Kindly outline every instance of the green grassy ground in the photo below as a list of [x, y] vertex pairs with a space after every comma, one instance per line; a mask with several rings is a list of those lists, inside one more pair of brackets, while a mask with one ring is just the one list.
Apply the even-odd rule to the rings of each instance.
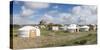
[[17, 33], [17, 29], [12, 30], [14, 31], [13, 34], [13, 36], [14, 38], [10, 40], [13, 40], [13, 48], [36, 48], [47, 47], [51, 47], [66, 46], [71, 46], [80, 45], [84, 45], [97, 44], [97, 33], [93, 31], [87, 32], [81, 32], [71, 33], [64, 31], [54, 31], [43, 29], [41, 29], [41, 36], [40, 37], [32, 38], [21, 38], [14, 35], [17, 35], [18, 31]]

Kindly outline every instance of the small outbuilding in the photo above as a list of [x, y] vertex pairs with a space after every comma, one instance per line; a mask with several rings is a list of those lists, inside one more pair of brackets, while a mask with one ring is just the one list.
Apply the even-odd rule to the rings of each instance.
[[40, 31], [39, 27], [28, 26], [24, 26], [24, 27], [18, 29], [19, 33], [18, 34], [19, 37], [32, 37], [33, 38], [37, 36], [40, 36]]
[[96, 31], [97, 29], [97, 25], [95, 24], [91, 24], [87, 26], [91, 27], [89, 29], [89, 31]]
[[81, 26], [80, 29], [80, 31], [89, 31], [89, 26]]
[[52, 26], [52, 30], [54, 31], [58, 31], [59, 29], [59, 27], [57, 26]]

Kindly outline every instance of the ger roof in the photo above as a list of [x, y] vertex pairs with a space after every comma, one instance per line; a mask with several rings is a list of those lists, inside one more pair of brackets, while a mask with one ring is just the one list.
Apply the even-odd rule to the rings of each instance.
[[89, 26], [81, 26], [83, 27], [79, 27], [82, 28], [89, 28]]
[[27, 30], [34, 29], [38, 29], [32, 26], [25, 26], [17, 30]]
[[71, 24], [66, 28], [71, 29], [76, 29], [77, 27], [76, 28], [77, 25], [75, 24]]

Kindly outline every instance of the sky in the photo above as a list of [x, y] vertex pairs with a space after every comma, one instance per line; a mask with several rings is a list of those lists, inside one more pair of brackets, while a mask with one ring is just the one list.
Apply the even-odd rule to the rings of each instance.
[[15, 1], [11, 2], [12, 7], [11, 5], [10, 9], [11, 7], [10, 11], [11, 13], [9, 14], [13, 16], [10, 17], [14, 19], [10, 19], [13, 20], [13, 24], [25, 25], [26, 24], [40, 24], [38, 23], [42, 20], [47, 21], [47, 23], [62, 24], [97, 24], [97, 6], [93, 5], [83, 5], [69, 4], [54, 3], [48, 3], [38, 2], [24, 1]]

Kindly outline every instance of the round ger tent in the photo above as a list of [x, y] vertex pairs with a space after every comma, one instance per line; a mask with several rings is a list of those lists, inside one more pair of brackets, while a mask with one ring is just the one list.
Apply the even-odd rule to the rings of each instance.
[[18, 28], [19, 33], [19, 37], [33, 37], [40, 36], [40, 29], [37, 27], [29, 26], [25, 26], [23, 27], [19, 29]]
[[80, 26], [80, 31], [89, 31], [89, 26], [82, 26], [81, 28]]
[[76, 32], [77, 27], [76, 26], [78, 25], [74, 24], [70, 24], [67, 28], [69, 33], [70, 32]]

